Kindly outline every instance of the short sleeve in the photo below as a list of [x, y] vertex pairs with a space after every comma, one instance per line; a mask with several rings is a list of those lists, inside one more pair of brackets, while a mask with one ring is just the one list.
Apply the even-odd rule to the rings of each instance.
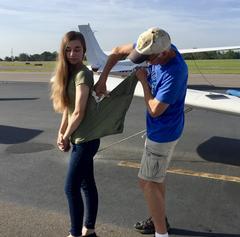
[[77, 86], [81, 84], [85, 84], [90, 88], [92, 87], [94, 82], [93, 81], [93, 73], [90, 71], [83, 70], [76, 74], [74, 81], [75, 79], [75, 86]]

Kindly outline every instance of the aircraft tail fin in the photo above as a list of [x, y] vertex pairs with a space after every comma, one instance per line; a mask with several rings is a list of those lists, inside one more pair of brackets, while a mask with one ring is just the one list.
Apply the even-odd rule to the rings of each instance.
[[83, 35], [85, 39], [86, 43], [86, 49], [87, 47], [86, 55], [88, 63], [91, 65], [93, 71], [98, 71], [96, 70], [102, 69], [106, 62], [107, 58], [107, 56], [100, 47], [96, 39], [92, 30], [91, 29], [89, 24], [85, 25], [78, 25], [79, 30]]

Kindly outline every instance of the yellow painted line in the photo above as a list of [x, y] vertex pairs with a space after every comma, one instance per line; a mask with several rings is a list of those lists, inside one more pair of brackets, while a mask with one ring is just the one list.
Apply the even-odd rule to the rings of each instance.
[[[177, 168], [169, 168], [166, 173], [170, 173], [184, 175], [199, 177], [211, 179], [220, 180], [231, 182], [235, 182], [240, 183], [240, 177], [236, 176], [230, 176], [217, 174], [201, 172], [197, 172], [190, 170], [181, 169]], [[120, 166], [132, 168], [140, 168], [140, 163], [130, 162], [126, 161], [122, 161], [118, 163], [118, 166]]]

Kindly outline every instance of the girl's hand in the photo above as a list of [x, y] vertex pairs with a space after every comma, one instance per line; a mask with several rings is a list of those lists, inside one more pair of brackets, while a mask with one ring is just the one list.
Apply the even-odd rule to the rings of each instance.
[[58, 146], [62, 144], [63, 142], [63, 134], [59, 133], [57, 139], [57, 144]]
[[63, 134], [59, 134], [57, 140], [57, 145], [60, 151], [65, 152], [69, 151], [70, 149], [71, 148], [69, 139], [65, 139], [63, 138]]
[[70, 140], [67, 138], [63, 138], [62, 146], [61, 147], [63, 152], [68, 152], [69, 151], [71, 147], [70, 144]]
[[58, 136], [57, 141], [57, 145], [60, 150], [63, 151], [63, 134], [59, 133]]
[[64, 152], [68, 152], [69, 151], [71, 147], [69, 139], [65, 140], [64, 139], [64, 144], [63, 148], [64, 146], [63, 150]]

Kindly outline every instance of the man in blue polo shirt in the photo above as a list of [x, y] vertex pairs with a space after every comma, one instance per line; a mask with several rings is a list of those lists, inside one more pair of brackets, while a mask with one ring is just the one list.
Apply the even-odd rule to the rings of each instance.
[[107, 77], [112, 68], [118, 61], [127, 57], [134, 63], [138, 64], [147, 61], [150, 65], [146, 68], [139, 68], [136, 72], [136, 76], [142, 85], [144, 93], [144, 98], [147, 108], [146, 117], [147, 135], [140, 168], [138, 176], [140, 185], [143, 191], [151, 217], [148, 221], [138, 222], [135, 226], [136, 229], [143, 233], [147, 224], [154, 223], [155, 231], [155, 237], [168, 237], [167, 225], [165, 218], [165, 178], [167, 169], [176, 145], [182, 133], [184, 125], [184, 102], [187, 88], [188, 70], [187, 66], [182, 57], [175, 46], [171, 44], [171, 40], [169, 34], [165, 31], [159, 28], [150, 28], [139, 36], [136, 44], [127, 44], [115, 48], [109, 57], [100, 78], [95, 87], [96, 93], [99, 95], [106, 92], [106, 83]]

